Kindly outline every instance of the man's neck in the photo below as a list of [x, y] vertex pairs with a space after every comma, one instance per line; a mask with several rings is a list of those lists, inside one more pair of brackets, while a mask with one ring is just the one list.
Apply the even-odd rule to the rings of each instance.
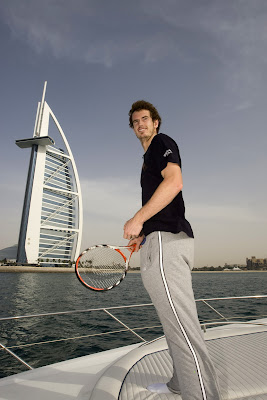
[[151, 143], [153, 139], [157, 134], [157, 131], [155, 134], [148, 139], [144, 138], [144, 139], [139, 141], [141, 141], [141, 144], [144, 150], [144, 152], [146, 152]]

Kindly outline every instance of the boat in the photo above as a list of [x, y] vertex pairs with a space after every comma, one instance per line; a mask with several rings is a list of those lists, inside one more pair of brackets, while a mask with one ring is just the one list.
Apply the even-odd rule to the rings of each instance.
[[[109, 333], [118, 334], [122, 331], [129, 331], [137, 341], [136, 343], [48, 365], [34, 369], [9, 348], [0, 344], [2, 350], [7, 352], [18, 360], [29, 370], [0, 379], [0, 400], [69, 400], [73, 399], [82, 400], [141, 400], [145, 399], [154, 400], [177, 400], [183, 398], [176, 394], [158, 394], [149, 392], [146, 386], [158, 382], [166, 382], [171, 378], [172, 367], [167, 345], [164, 336], [147, 341], [142, 337], [141, 330], [150, 328], [144, 327], [131, 328], [114, 315], [115, 310], [123, 310], [126, 314], [141, 307], [152, 309], [153, 305], [150, 303], [134, 305], [70, 311], [0, 318], [0, 322], [14, 319], [39, 318], [49, 315], [70, 315], [74, 313], [86, 313], [99, 312], [106, 313], [114, 319], [120, 328]], [[267, 295], [197, 299], [197, 303], [209, 308], [217, 317], [210, 320], [201, 321], [204, 336], [218, 376], [222, 396], [224, 400], [267, 400], [267, 315], [250, 316], [250, 320], [246, 321], [243, 317], [238, 318], [226, 316], [222, 309], [228, 310], [227, 302], [231, 301], [246, 302], [259, 299], [265, 302]], [[226, 304], [227, 306], [215, 309], [214, 302]]]

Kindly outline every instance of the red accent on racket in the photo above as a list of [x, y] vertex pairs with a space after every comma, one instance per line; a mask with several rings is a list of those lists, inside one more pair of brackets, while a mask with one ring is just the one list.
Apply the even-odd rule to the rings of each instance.
[[[135, 244], [131, 246], [121, 246], [117, 247], [103, 244], [104, 245], [97, 245], [89, 248], [82, 252], [81, 254], [77, 259], [75, 265], [75, 273], [80, 282], [86, 287], [95, 291], [107, 291], [119, 285], [125, 277], [129, 268], [129, 262], [135, 249]], [[123, 251], [125, 250], [130, 251], [130, 255], [127, 258]]]

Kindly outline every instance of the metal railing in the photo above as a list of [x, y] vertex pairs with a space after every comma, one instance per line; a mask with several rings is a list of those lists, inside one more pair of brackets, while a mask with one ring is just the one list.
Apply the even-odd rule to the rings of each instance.
[[[0, 349], [5, 351], [12, 356], [29, 369], [34, 369], [29, 364], [11, 350], [15, 348], [23, 348], [37, 345], [81, 339], [92, 337], [102, 336], [121, 333], [124, 332], [130, 332], [142, 342], [144, 343], [148, 342], [140, 335], [136, 331], [161, 327], [161, 325], [145, 326], [131, 328], [123, 322], [112, 313], [113, 310], [125, 310], [134, 308], [149, 307], [153, 306], [152, 302], [151, 303], [139, 304], [123, 306], [117, 306], [101, 308], [82, 309], [57, 312], [44, 313], [23, 315], [19, 316], [4, 317], [0, 318], [0, 322], [6, 321], [19, 320], [41, 317], [52, 316], [70, 315], [74, 314], [101, 311], [105, 313], [111, 317], [123, 327], [123, 329], [116, 330], [79, 336], [49, 340], [32, 343], [21, 344], [12, 346], [6, 346], [0, 343]], [[241, 321], [242, 317], [237, 320], [236, 317], [227, 317], [210, 305], [208, 302], [217, 301], [263, 299], [267, 298], [267, 295], [258, 295], [254, 296], [228, 297], [217, 298], [197, 299], [195, 303], [202, 303], [215, 313], [219, 318], [201, 322], [201, 325], [205, 332], [207, 326], [212, 326], [224, 324], [251, 324], [255, 325], [255, 323], [251, 321], [247, 322]], [[251, 316], [250, 314], [250, 319], [262, 317], [266, 317], [267, 315], [261, 315]], [[256, 323], [258, 325], [267, 325], [263, 323]]]

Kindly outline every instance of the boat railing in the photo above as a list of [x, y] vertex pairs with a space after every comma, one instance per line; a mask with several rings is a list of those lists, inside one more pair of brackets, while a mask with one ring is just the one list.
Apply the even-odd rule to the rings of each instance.
[[[1, 317], [0, 322], [16, 320], [22, 320], [32, 318], [52, 316], [59, 316], [100, 311], [105, 313], [118, 323], [120, 324], [122, 328], [107, 332], [97, 333], [79, 336], [49, 340], [33, 343], [20, 344], [12, 346], [6, 346], [0, 342], [0, 350], [6, 351], [10, 355], [12, 356], [21, 363], [28, 369], [32, 369], [34, 368], [16, 354], [13, 349], [17, 348], [18, 349], [32, 346], [65, 341], [115, 334], [118, 334], [122, 332], [130, 332], [142, 342], [140, 343], [147, 343], [147, 341], [139, 334], [141, 330], [161, 327], [161, 325], [145, 326], [131, 328], [113, 314], [117, 310], [124, 310], [145, 307], [153, 307], [153, 303], [145, 303], [143, 304], [139, 304], [119, 306], [115, 306], [100, 308], [81, 309], [64, 311], [32, 314], [17, 316]], [[250, 322], [255, 318], [262, 318], [267, 316], [267, 315], [249, 315], [250, 321], [241, 321], [242, 317], [228, 317], [211, 305], [210, 302], [219, 301], [239, 300], [266, 299], [267, 295], [257, 295], [253, 296], [228, 297], [206, 298], [197, 299], [196, 303], [202, 303], [217, 315], [218, 318], [200, 321], [203, 330], [205, 331], [207, 326], [213, 326], [225, 324], [248, 324], [267, 325], [260, 322]]]

